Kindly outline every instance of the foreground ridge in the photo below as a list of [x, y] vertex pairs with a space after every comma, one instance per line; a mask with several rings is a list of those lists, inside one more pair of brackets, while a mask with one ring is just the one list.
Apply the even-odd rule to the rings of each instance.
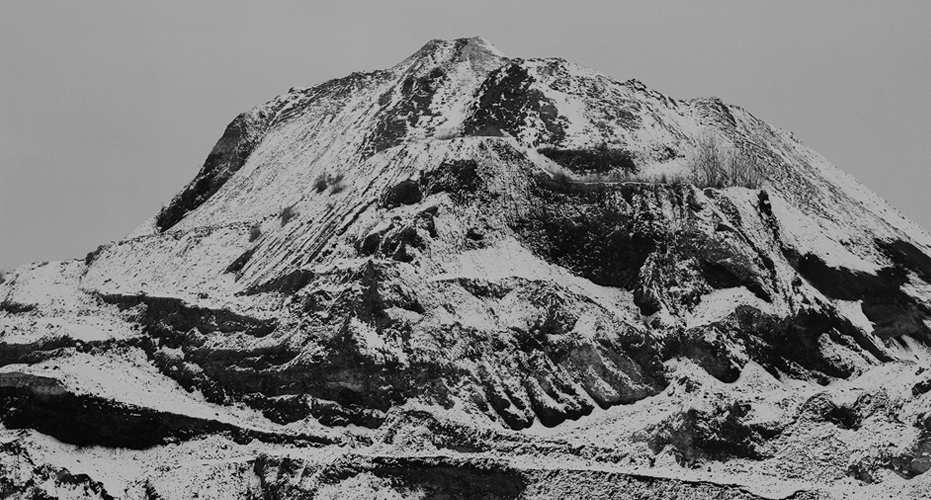
[[165, 208], [122, 240], [101, 246], [83, 259], [27, 265], [3, 276], [0, 290], [0, 494], [13, 497], [148, 498], [359, 497], [552, 498], [847, 498], [887, 493], [918, 498], [929, 495], [931, 423], [927, 415], [931, 329], [931, 236], [793, 136], [720, 99], [673, 100], [634, 80], [623, 82], [560, 59], [510, 59], [483, 38], [432, 41], [391, 69], [361, 73], [288, 92], [233, 119], [195, 177]]

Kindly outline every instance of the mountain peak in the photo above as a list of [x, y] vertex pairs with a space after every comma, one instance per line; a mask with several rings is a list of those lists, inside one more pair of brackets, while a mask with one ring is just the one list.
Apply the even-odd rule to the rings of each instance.
[[479, 36], [474, 37], [450, 39], [433, 39], [426, 43], [418, 52], [431, 52], [441, 48], [459, 50], [468, 53], [475, 53], [473, 52], [486, 53], [498, 57], [507, 57], [489, 41], [483, 37]]
[[430, 66], [438, 64], [453, 64], [461, 62], [470, 62], [481, 67], [486, 67], [490, 64], [497, 64], [508, 58], [503, 53], [487, 40], [481, 37], [471, 37], [471, 38], [445, 39], [435, 39], [431, 40], [409, 57], [396, 66], [396, 68]]

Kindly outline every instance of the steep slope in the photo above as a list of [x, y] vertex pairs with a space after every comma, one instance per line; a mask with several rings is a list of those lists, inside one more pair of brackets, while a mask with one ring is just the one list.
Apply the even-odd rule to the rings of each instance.
[[[0, 380], [4, 474], [36, 478], [30, 486], [0, 484], [0, 491], [26, 496], [52, 488], [44, 477], [77, 477], [54, 494], [187, 497], [196, 484], [206, 496], [373, 494], [432, 495], [456, 492], [503, 498], [565, 496], [564, 481], [587, 493], [621, 482], [638, 495], [729, 498], [850, 496], [893, 489], [904, 495], [928, 492], [924, 472], [931, 466], [926, 379], [931, 322], [931, 236], [786, 132], [718, 99], [674, 100], [631, 80], [623, 83], [560, 59], [508, 59], [483, 39], [435, 40], [392, 69], [355, 75], [289, 92], [234, 119], [195, 178], [162, 211], [121, 241], [102, 246], [81, 261], [24, 266], [0, 283]], [[750, 187], [705, 187], [692, 184], [692, 154], [707, 135], [763, 166], [763, 184]]]

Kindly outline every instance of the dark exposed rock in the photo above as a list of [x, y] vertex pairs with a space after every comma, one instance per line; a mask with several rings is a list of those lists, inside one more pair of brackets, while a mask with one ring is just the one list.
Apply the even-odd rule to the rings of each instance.
[[656, 453], [663, 451], [667, 446], [671, 448], [680, 462], [687, 465], [695, 464], [705, 459], [720, 460], [736, 457], [758, 460], [766, 457], [758, 447], [764, 438], [772, 437], [778, 430], [746, 423], [745, 418], [750, 410], [750, 406], [744, 403], [732, 402], [714, 412], [707, 412], [691, 408], [683, 412], [675, 414], [649, 429], [647, 441], [652, 450]]
[[421, 116], [429, 116], [432, 112], [430, 106], [436, 91], [447, 77], [446, 73], [441, 67], [434, 67], [428, 74], [420, 76], [409, 75], [402, 81], [400, 86], [392, 88], [380, 97], [378, 103], [381, 107], [376, 114], [375, 120], [375, 126], [371, 134], [365, 139], [372, 153], [376, 153], [400, 144], [407, 134], [409, 127], [414, 127]]
[[466, 233], [467, 238], [473, 241], [481, 241], [485, 236], [484, 232], [479, 229], [475, 228], [470, 228]]
[[472, 159], [452, 160], [445, 161], [435, 168], [424, 172], [421, 179], [422, 189], [427, 194], [434, 194], [444, 192], [448, 193], [453, 199], [459, 202], [463, 202], [481, 188], [484, 183], [478, 171], [478, 163]]
[[900, 267], [914, 271], [922, 279], [927, 283], [931, 283], [931, 256], [926, 254], [909, 242], [902, 240], [885, 241], [877, 240], [877, 246], [884, 251], [889, 258]]
[[150, 349], [152, 345], [152, 340], [143, 336], [84, 341], [65, 336], [52, 336], [28, 343], [12, 343], [0, 342], [0, 367], [15, 363], [30, 364], [40, 363], [44, 361], [68, 356], [74, 353], [85, 353], [95, 355], [129, 348]]
[[98, 256], [106, 247], [106, 245], [99, 245], [95, 250], [88, 253], [85, 257], [84, 262], [86, 266], [90, 266]]
[[928, 392], [931, 391], [931, 379], [925, 379], [915, 384], [912, 388], [912, 392], [913, 396], [919, 396]]
[[545, 148], [540, 148], [539, 152], [563, 167], [575, 173], [605, 173], [616, 170], [628, 173], [636, 173], [638, 168], [629, 152], [622, 149], [609, 148], [604, 144], [598, 147], [589, 149], [561, 149], [549, 147]]
[[93, 445], [142, 449], [165, 443], [171, 439], [187, 440], [204, 434], [229, 433], [236, 441], [245, 442], [255, 438], [276, 442], [302, 441], [312, 443], [327, 443], [326, 439], [309, 436], [296, 437], [243, 429], [216, 421], [159, 411], [113, 402], [97, 396], [73, 394], [59, 385], [32, 376], [29, 381], [16, 384], [0, 384], [0, 407], [4, 408], [0, 417], [4, 425], [12, 429], [29, 428], [50, 435], [64, 442], [80, 445]]
[[420, 183], [410, 179], [399, 182], [387, 190], [382, 197], [382, 205], [388, 208], [395, 207], [401, 205], [410, 205], [418, 203], [422, 200], [423, 196], [421, 190]]
[[804, 254], [798, 260], [797, 269], [801, 275], [820, 291], [831, 297], [846, 300], [860, 300], [866, 298], [895, 292], [905, 281], [905, 274], [894, 268], [885, 268], [875, 275], [869, 273], [841, 268], [830, 268], [818, 255]]
[[[663, 355], [665, 359], [681, 356], [691, 359], [713, 376], [724, 382], [734, 382], [739, 375], [743, 364], [738, 353], [742, 351], [777, 378], [784, 374], [800, 376], [814, 376], [815, 380], [826, 383], [826, 377], [848, 378], [855, 373], [855, 369], [826, 356], [819, 347], [819, 338], [825, 335], [837, 345], [872, 356], [878, 361], [889, 360], [888, 355], [873, 343], [864, 333], [836, 314], [813, 309], [801, 310], [794, 317], [782, 318], [766, 314], [751, 306], [740, 306], [725, 319], [708, 325], [680, 331], [668, 336], [665, 341]], [[735, 351], [731, 346], [740, 346], [740, 351]]]
[[277, 292], [287, 295], [293, 294], [310, 283], [314, 276], [313, 272], [302, 269], [298, 269], [291, 272], [263, 283], [248, 288], [243, 294], [250, 295], [262, 293]]
[[512, 63], [492, 72], [479, 89], [477, 103], [464, 124], [464, 132], [469, 135], [480, 135], [499, 136], [505, 134], [516, 136], [525, 122], [531, 117], [540, 120], [544, 127], [543, 134], [534, 140], [534, 144], [546, 143], [557, 145], [565, 138], [564, 126], [565, 118], [559, 115], [554, 102], [538, 90], [529, 88], [533, 78], [519, 63]]
[[[630, 289], [634, 286], [642, 265], [655, 249], [661, 232], [647, 221], [638, 219], [636, 214], [628, 212], [609, 199], [596, 193], [583, 194], [581, 199], [572, 199], [568, 195], [553, 193], [549, 196], [541, 193], [544, 203], [530, 217], [515, 224], [514, 228], [529, 247], [549, 260], [599, 284]], [[579, 210], [560, 210], [559, 204], [574, 204]]]
[[[842, 268], [830, 268], [819, 256], [807, 254], [798, 258], [796, 268], [801, 275], [820, 291], [830, 297], [845, 300], [863, 300], [862, 311], [874, 325], [874, 333], [884, 339], [888, 339], [908, 335], [928, 341], [931, 337], [931, 330], [924, 324], [924, 320], [931, 319], [931, 311], [925, 306], [903, 292], [900, 287], [907, 281], [906, 272], [902, 267], [886, 267], [874, 274]], [[900, 252], [897, 257], [901, 262], [909, 256], [902, 248], [908, 248], [902, 245], [888, 247], [887, 252]], [[909, 260], [907, 264], [921, 270], [924, 263], [919, 260]]]
[[230, 273], [237, 273], [242, 270], [254, 254], [256, 248], [251, 248], [243, 253], [238, 257], [226, 268], [225, 272]]
[[170, 341], [178, 335], [190, 331], [196, 327], [198, 331], [207, 334], [218, 332], [222, 333], [241, 332], [254, 337], [262, 337], [272, 332], [276, 327], [275, 320], [262, 320], [238, 314], [225, 309], [211, 309], [187, 305], [183, 300], [170, 297], [161, 297], [142, 295], [103, 295], [99, 298], [107, 303], [114, 304], [125, 310], [144, 304], [138, 321], [150, 335]]
[[773, 217], [771, 202], [770, 203], [769, 194], [765, 190], [761, 190], [758, 195], [758, 207], [761, 213], [768, 217]]
[[260, 410], [265, 417], [274, 422], [281, 424], [285, 424], [298, 421], [305, 419], [312, 414], [311, 407], [307, 400], [306, 396], [299, 394], [274, 397], [267, 397], [261, 394], [250, 394], [243, 397], [244, 402], [251, 407], [255, 409]]
[[659, 297], [650, 289], [639, 285], [634, 291], [633, 301], [638, 307], [642, 315], [647, 316], [653, 315], [661, 309], [661, 303]]
[[12, 314], [20, 314], [27, 313], [35, 309], [35, 305], [31, 304], [25, 304], [14, 301], [8, 299], [0, 302], [0, 310]]
[[[748, 354], [765, 368], [778, 377], [778, 373], [798, 373], [797, 367], [833, 377], [848, 378], [854, 371], [852, 367], [846, 366], [826, 357], [818, 346], [819, 337], [826, 334], [833, 342], [853, 350], [861, 350], [869, 354], [879, 361], [889, 361], [889, 356], [875, 345], [863, 332], [836, 314], [813, 309], [803, 309], [791, 318], [775, 318], [748, 306], [740, 306], [736, 312], [737, 323], [732, 327], [738, 329], [733, 333], [744, 332], [743, 337], [749, 340], [747, 347]], [[753, 332], [752, 336], [745, 336], [745, 332]]]
[[175, 225], [188, 213], [200, 206], [223, 186], [229, 178], [243, 166], [254, 149], [264, 137], [270, 124], [272, 115], [262, 108], [238, 115], [227, 127], [224, 133], [212, 150], [195, 179], [164, 208], [156, 217], [156, 225], [162, 231], [166, 231]]

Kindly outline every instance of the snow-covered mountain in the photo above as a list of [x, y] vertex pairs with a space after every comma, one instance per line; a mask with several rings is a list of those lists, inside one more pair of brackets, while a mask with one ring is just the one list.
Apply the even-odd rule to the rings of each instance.
[[[437, 498], [813, 498], [930, 495], [931, 375], [931, 236], [792, 135], [718, 99], [675, 100], [633, 81], [622, 82], [563, 60], [507, 58], [483, 39], [434, 40], [394, 67], [296, 89], [238, 116], [227, 128], [194, 179], [161, 211], [121, 241], [103, 245], [80, 260], [28, 265], [4, 276], [0, 289], [0, 492], [15, 497], [187, 498]], [[709, 138], [746, 164], [759, 165], [763, 180], [743, 186], [696, 186], [695, 157]]]

